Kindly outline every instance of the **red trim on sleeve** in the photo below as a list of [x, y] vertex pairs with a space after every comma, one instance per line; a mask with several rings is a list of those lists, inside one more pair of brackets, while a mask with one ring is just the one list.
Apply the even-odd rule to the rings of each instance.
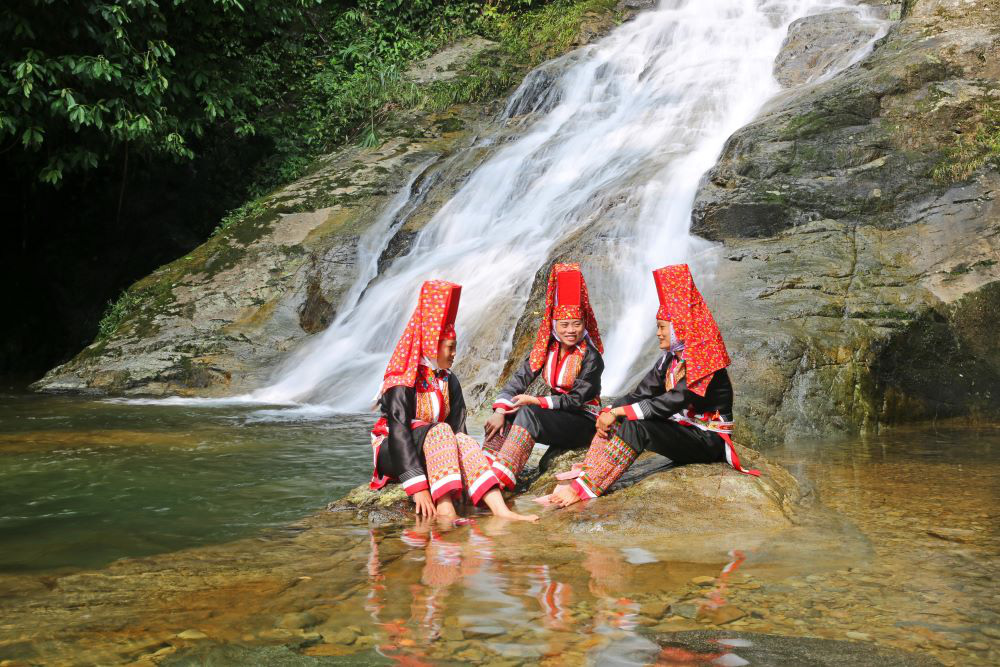
[[632, 421], [639, 420], [640, 418], [632, 406], [633, 405], [624, 405], [623, 409], [628, 420]]
[[410, 486], [404, 486], [404, 489], [409, 497], [421, 491], [429, 489], [429, 485], [426, 480], [424, 480]]
[[549, 397], [539, 397], [539, 406], [544, 409], [552, 409], [553, 407], [552, 403]]

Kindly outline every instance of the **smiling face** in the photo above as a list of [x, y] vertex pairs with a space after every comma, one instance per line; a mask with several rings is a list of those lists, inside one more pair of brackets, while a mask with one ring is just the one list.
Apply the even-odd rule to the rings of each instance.
[[438, 369], [447, 370], [451, 368], [454, 362], [457, 350], [457, 341], [454, 339], [445, 339], [440, 341], [437, 358]]
[[671, 324], [669, 320], [665, 320], [657, 319], [657, 330], [656, 335], [659, 342], [659, 348], [666, 350], [670, 348], [671, 342], [670, 338]]
[[584, 324], [582, 320], [578, 319], [568, 319], [566, 320], [555, 320], [555, 331], [562, 343], [569, 345], [575, 345], [581, 340], [584, 334]]

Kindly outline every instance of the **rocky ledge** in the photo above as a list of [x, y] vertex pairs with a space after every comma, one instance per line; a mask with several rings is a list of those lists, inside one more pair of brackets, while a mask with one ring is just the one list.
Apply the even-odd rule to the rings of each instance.
[[[643, 535], [652, 534], [659, 540], [697, 536], [698, 549], [716, 554], [720, 545], [734, 540], [757, 543], [779, 532], [817, 520], [817, 507], [811, 489], [801, 485], [788, 471], [751, 449], [735, 445], [744, 465], [761, 469], [760, 478], [742, 474], [723, 464], [697, 464], [674, 467], [664, 457], [648, 453], [642, 455], [605, 496], [561, 510], [547, 510], [531, 502], [531, 498], [549, 493], [557, 482], [554, 475], [583, 460], [586, 450], [567, 451], [548, 461], [544, 471], [539, 468], [538, 450], [526, 468], [511, 499], [522, 512], [544, 513], [546, 531], [569, 537], [599, 540], [628, 537], [630, 543], [641, 544]], [[364, 484], [328, 506], [332, 512], [351, 514], [374, 525], [412, 522], [412, 504], [400, 486], [394, 485], [375, 493]]]
[[[739, 437], [748, 443], [856, 432], [905, 421], [965, 415], [993, 418], [1000, 389], [1000, 340], [993, 331], [1000, 318], [1000, 76], [1000, 28], [996, 1], [918, 0], [899, 8], [905, 12], [867, 58], [836, 76], [790, 90], [772, 102], [755, 121], [734, 134], [698, 194], [693, 216], [695, 233], [720, 242], [710, 300], [736, 354], [731, 372], [738, 384]], [[871, 36], [847, 12], [806, 18], [793, 27], [775, 72], [782, 81], [804, 81], [803, 66], [834, 61], [844, 45]]]

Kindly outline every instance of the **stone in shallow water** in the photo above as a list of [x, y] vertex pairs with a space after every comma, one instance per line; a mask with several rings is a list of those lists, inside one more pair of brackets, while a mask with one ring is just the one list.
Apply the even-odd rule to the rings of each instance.
[[360, 666], [393, 664], [390, 660], [370, 651], [348, 655], [338, 648], [323, 644], [305, 649], [306, 655], [301, 654], [286, 646], [273, 646], [259, 647], [216, 644], [212, 643], [181, 650], [159, 663], [165, 667], [201, 667], [205, 665], [266, 665], [270, 667], [316, 667], [316, 665]]
[[277, 627], [292, 630], [310, 627], [318, 623], [319, 619], [309, 612], [291, 612], [283, 615], [278, 622]]
[[697, 616], [698, 620], [703, 620], [715, 625], [722, 625], [733, 622], [746, 616], [747, 612], [733, 605], [724, 605], [717, 608], [704, 607], [700, 609]]
[[[670, 664], [671, 659], [678, 663], [689, 664], [708, 664], [727, 655], [737, 656], [751, 664], [772, 667], [798, 667], [805, 664], [814, 667], [856, 667], [860, 665], [875, 667], [939, 667], [941, 663], [931, 657], [867, 643], [753, 633], [699, 630], [656, 634], [655, 641], [660, 645], [663, 662]], [[740, 646], [733, 646], [731, 640], [739, 640]]]

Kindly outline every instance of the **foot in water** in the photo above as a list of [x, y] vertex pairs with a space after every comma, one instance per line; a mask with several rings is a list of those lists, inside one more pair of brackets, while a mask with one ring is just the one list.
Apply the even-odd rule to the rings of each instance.
[[436, 503], [436, 508], [437, 512], [435, 517], [438, 521], [448, 523], [452, 522], [458, 518], [458, 513], [450, 497], [445, 497]]
[[499, 489], [495, 487], [487, 492], [483, 498], [483, 502], [487, 505], [495, 517], [508, 520], [536, 522], [538, 519], [538, 515], [523, 515], [510, 510], [507, 506]]
[[580, 501], [580, 499], [576, 492], [570, 485], [560, 484], [555, 487], [550, 497], [552, 504], [558, 507], [566, 507]]
[[502, 511], [493, 514], [499, 518], [516, 521], [520, 521], [537, 522], [539, 518], [537, 515], [526, 515], [517, 513], [509, 509], [506, 508]]

